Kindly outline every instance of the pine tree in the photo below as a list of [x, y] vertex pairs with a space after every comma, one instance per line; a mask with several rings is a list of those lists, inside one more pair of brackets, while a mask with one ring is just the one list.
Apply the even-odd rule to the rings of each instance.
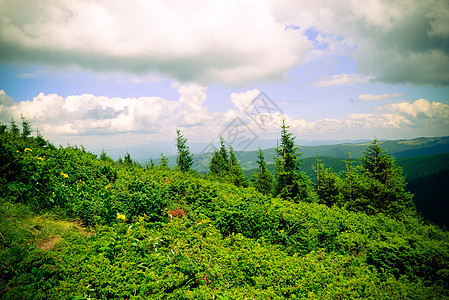
[[396, 216], [410, 208], [413, 210], [414, 208], [412, 200], [413, 195], [405, 190], [406, 184], [405, 178], [402, 174], [402, 169], [396, 165], [395, 159], [379, 146], [377, 139], [371, 142], [363, 156], [360, 160], [361, 164], [361, 172], [368, 184], [366, 196], [369, 198], [373, 213], [381, 212], [389, 215]]
[[341, 204], [343, 197], [342, 189], [343, 187], [342, 183], [342, 179], [329, 168], [324, 168], [324, 164], [321, 163], [317, 155], [316, 160], [315, 173], [316, 179], [315, 189], [320, 203], [324, 204], [330, 207]]
[[155, 164], [152, 158], [150, 158], [148, 165], [147, 163], [147, 168], [152, 169], [156, 168], [155, 167]]
[[290, 126], [285, 125], [285, 120], [283, 118], [281, 128], [281, 138], [280, 145], [275, 149], [277, 154], [276, 161], [276, 194], [285, 199], [297, 201], [307, 200], [308, 194], [308, 189], [305, 176], [303, 173], [299, 173], [301, 161], [298, 157], [303, 153], [297, 153], [298, 147], [294, 144], [295, 137], [287, 131]]
[[223, 177], [227, 175], [229, 171], [229, 161], [226, 146], [225, 146], [223, 138], [220, 138], [220, 143], [221, 145], [219, 151], [215, 150], [213, 154], [209, 165], [210, 173], [212, 175], [220, 177]]
[[178, 155], [177, 158], [177, 166], [180, 170], [181, 171], [189, 171], [193, 163], [193, 157], [190, 153], [189, 148], [186, 144], [187, 140], [181, 133], [182, 132], [178, 129], [176, 130], [177, 136], [176, 138]]
[[360, 171], [360, 166], [353, 166], [353, 162], [350, 158], [350, 153], [347, 153], [346, 168], [343, 174], [344, 176], [342, 180], [342, 190], [343, 198], [340, 204], [340, 206], [352, 211], [363, 211], [369, 214], [373, 213], [372, 201], [370, 201], [367, 191], [368, 187], [368, 183], [362, 175]]
[[133, 161], [130, 154], [127, 152], [124, 157], [124, 163], [128, 165], [132, 165], [133, 163]]
[[38, 129], [36, 132], [36, 141], [40, 147], [44, 147], [47, 146], [47, 142], [42, 135]]
[[259, 166], [259, 171], [254, 175], [255, 179], [254, 186], [258, 191], [266, 195], [268, 195], [272, 194], [273, 190], [273, 178], [270, 172], [268, 171], [263, 151], [259, 148], [257, 162]]
[[248, 186], [248, 183], [239, 162], [233, 149], [231, 145], [229, 151], [230, 156], [229, 163], [229, 174], [230, 180], [234, 185], [239, 186]]
[[30, 136], [32, 132], [31, 125], [31, 123], [22, 115], [21, 114], [22, 128], [22, 135], [21, 133], [22, 138], [26, 138]]
[[13, 118], [11, 118], [10, 125], [10, 133], [14, 136], [18, 136], [20, 133], [20, 131]]
[[167, 157], [162, 153], [161, 153], [160, 157], [159, 166], [160, 168], [167, 169], [169, 168], [168, 164], [169, 162]]

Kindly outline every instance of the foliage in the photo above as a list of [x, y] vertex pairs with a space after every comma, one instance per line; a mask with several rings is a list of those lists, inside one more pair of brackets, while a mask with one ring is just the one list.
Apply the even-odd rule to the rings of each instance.
[[248, 186], [248, 183], [239, 162], [233, 149], [231, 145], [230, 147], [229, 152], [230, 157], [229, 160], [229, 172], [230, 182], [237, 186]]
[[186, 144], [187, 140], [181, 133], [181, 132], [178, 128], [176, 131], [177, 135], [176, 140], [176, 144], [178, 153], [177, 158], [177, 167], [182, 171], [189, 171], [192, 165], [193, 161], [193, 157], [190, 153], [189, 148]]
[[254, 180], [255, 178], [254, 184], [253, 184], [257, 191], [258, 191], [266, 195], [271, 195], [273, 192], [273, 184], [274, 186], [273, 178], [271, 174], [268, 170], [267, 168], [265, 159], [264, 154], [260, 148], [259, 149], [257, 163], [259, 164], [259, 168], [258, 172], [254, 175]]
[[210, 174], [209, 172], [210, 178], [223, 182], [231, 183], [237, 186], [248, 186], [248, 183], [238, 160], [232, 146], [229, 149], [229, 154], [225, 144], [223, 138], [220, 138], [220, 149], [214, 151], [209, 164]]
[[169, 162], [167, 157], [162, 153], [161, 152], [159, 163], [159, 167], [162, 168], [168, 169], [169, 168], [168, 164]]
[[[335, 299], [369, 298], [374, 299], [443, 299], [449, 297], [449, 232], [425, 223], [412, 214], [398, 218], [382, 213], [368, 215], [363, 211], [349, 211], [342, 205], [329, 206], [316, 203], [295, 202], [259, 193], [256, 189], [240, 187], [195, 174], [166, 168], [143, 168], [136, 164], [127, 165], [98, 157], [77, 147], [56, 148], [50, 144], [42, 147], [34, 137], [22, 138], [5, 129], [1, 134], [0, 219], [1, 297], [7, 299], [84, 299], [88, 298], [165, 299], [245, 299], [249, 298], [276, 299], [288, 298]], [[361, 169], [348, 165], [347, 173], [337, 176], [344, 182], [336, 181], [343, 194], [350, 187], [354, 199], [358, 199], [366, 183]], [[56, 244], [45, 248], [40, 245], [57, 236]], [[326, 169], [319, 170], [321, 178]], [[329, 181], [318, 179], [322, 184]]]
[[317, 165], [315, 168], [315, 174], [316, 178], [315, 187], [317, 195], [319, 199], [319, 203], [321, 203], [331, 207], [334, 205], [341, 205], [344, 200], [344, 197], [342, 188], [343, 184], [342, 180], [336, 173], [332, 172], [330, 168], [325, 168], [324, 166], [317, 157]]
[[277, 154], [276, 161], [276, 183], [275, 190], [277, 195], [284, 199], [289, 199], [296, 202], [303, 201], [310, 201], [313, 197], [310, 186], [310, 183], [303, 172], [299, 172], [301, 163], [299, 159], [301, 153], [297, 153], [298, 147], [294, 144], [295, 137], [287, 131], [290, 126], [285, 125], [285, 119], [282, 119], [280, 145], [275, 149]]
[[229, 164], [228, 153], [226, 147], [224, 143], [224, 139], [220, 137], [220, 149], [214, 151], [209, 164], [210, 174], [216, 177], [220, 177], [222, 178], [226, 176], [229, 170]]

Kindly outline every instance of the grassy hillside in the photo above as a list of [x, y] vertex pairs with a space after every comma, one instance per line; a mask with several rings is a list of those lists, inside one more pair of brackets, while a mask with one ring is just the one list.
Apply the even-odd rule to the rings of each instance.
[[297, 299], [347, 299], [360, 298], [383, 299], [443, 299], [449, 297], [449, 232], [427, 224], [411, 214], [398, 219], [381, 214], [373, 215], [311, 203], [296, 203], [262, 195], [251, 188], [241, 188], [211, 180], [204, 176], [160, 168], [143, 168], [135, 163], [118, 163], [104, 155], [100, 158], [77, 147], [58, 148], [35, 138], [16, 136], [4, 131], [0, 133], [0, 234], [1, 297], [5, 299], [86, 299], [90, 298], [151, 299]]

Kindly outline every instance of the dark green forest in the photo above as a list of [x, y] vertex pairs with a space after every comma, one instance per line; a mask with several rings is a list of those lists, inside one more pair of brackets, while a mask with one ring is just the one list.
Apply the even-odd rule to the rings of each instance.
[[[407, 181], [407, 190], [414, 194], [413, 202], [414, 202], [418, 211], [428, 220], [442, 226], [449, 227], [449, 201], [446, 199], [449, 194], [449, 153], [440, 153], [442, 154], [424, 155], [413, 157], [400, 158], [396, 160], [398, 166], [403, 169], [403, 174]], [[340, 173], [345, 170], [346, 160], [333, 157], [319, 157], [320, 160], [335, 173]], [[302, 169], [314, 183], [316, 180], [314, 168], [316, 165], [316, 158], [308, 157], [303, 160]], [[259, 169], [256, 168], [244, 171], [245, 175], [251, 180]], [[267, 169], [274, 175], [276, 166], [272, 163], [267, 165]], [[358, 165], [359, 159], [353, 158], [349, 160]]]
[[176, 167], [170, 167], [165, 159], [142, 166], [128, 154], [114, 162], [105, 152], [98, 156], [81, 147], [55, 147], [37, 132], [34, 136], [30, 123], [23, 117], [21, 129], [14, 121], [7, 125], [0, 125], [0, 292], [3, 299], [352, 299], [445, 299], [449, 297], [449, 233], [423, 219], [416, 209], [404, 175], [397, 161], [375, 140], [365, 146], [364, 155], [356, 160], [335, 161], [335, 166], [325, 157], [311, 160], [312, 173], [306, 171], [307, 161], [303, 159], [285, 122], [280, 130], [280, 145], [275, 150], [275, 169], [269, 173], [270, 166], [261, 150], [254, 159], [259, 165], [253, 180], [247, 180], [234, 150], [223, 146], [211, 155], [208, 174], [200, 174], [192, 169], [192, 161], [186, 138], [178, 131], [176, 142], [178, 151]]

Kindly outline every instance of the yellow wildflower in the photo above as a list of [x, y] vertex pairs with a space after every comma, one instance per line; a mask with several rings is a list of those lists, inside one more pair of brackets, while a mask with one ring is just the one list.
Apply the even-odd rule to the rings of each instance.
[[125, 214], [117, 213], [117, 219], [120, 220], [126, 221], [126, 215]]
[[196, 224], [198, 226], [203, 224], [208, 223], [211, 221], [207, 219], [204, 220], [202, 220]]
[[43, 160], [41, 161], [45, 160], [41, 157], [37, 157], [38, 160]]
[[111, 184], [107, 184], [109, 185], [105, 186], [105, 190], [107, 190], [113, 187], [112, 186]]
[[61, 173], [59, 174], [65, 178], [68, 178], [69, 176], [69, 175], [63, 172], [59, 172]]
[[25, 147], [24, 152], [31, 151], [33, 150], [30, 148], [26, 148]]

